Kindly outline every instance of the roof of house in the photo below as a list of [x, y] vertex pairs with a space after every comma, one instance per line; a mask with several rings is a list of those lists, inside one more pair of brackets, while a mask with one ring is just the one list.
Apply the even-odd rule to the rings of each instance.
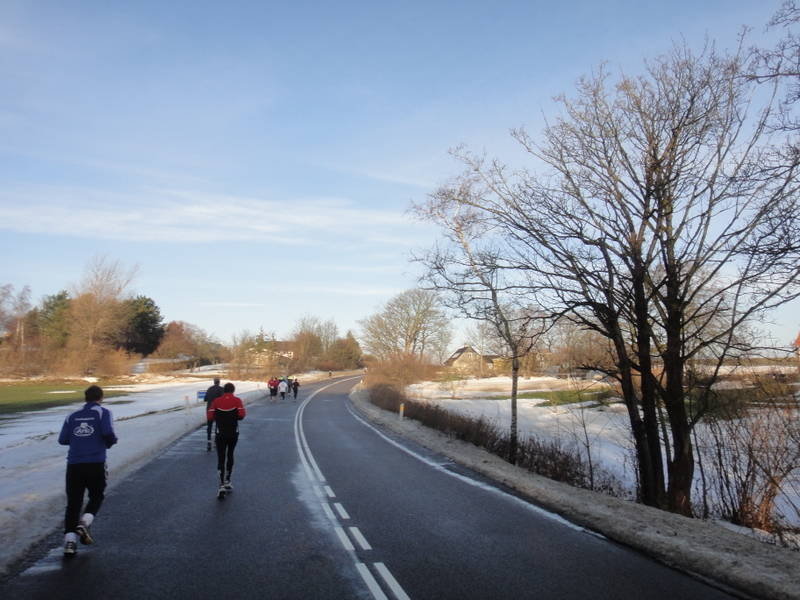
[[466, 353], [472, 353], [477, 356], [486, 363], [492, 363], [493, 359], [499, 358], [499, 355], [482, 355], [470, 346], [465, 346], [458, 349], [445, 361], [444, 366], [450, 366], [453, 364]]

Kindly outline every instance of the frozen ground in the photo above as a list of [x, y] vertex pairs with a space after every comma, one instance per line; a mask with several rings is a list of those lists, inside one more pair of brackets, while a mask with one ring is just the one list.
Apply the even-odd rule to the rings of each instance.
[[[613, 403], [599, 410], [588, 408], [592, 403], [552, 406], [543, 395], [542, 399], [524, 398], [518, 400], [517, 418], [519, 435], [523, 439], [527, 434], [548, 435], [558, 438], [570, 446], [575, 444], [585, 457], [588, 447], [595, 465], [602, 464], [634, 498], [635, 483], [630, 466], [635, 456], [630, 439], [627, 411], [623, 403]], [[428, 382], [408, 387], [407, 394], [417, 399], [435, 402], [449, 410], [454, 410], [490, 420], [505, 428], [510, 427], [511, 413], [510, 390], [512, 380], [508, 377], [495, 377], [461, 382], [458, 387], [448, 384]], [[549, 377], [537, 377], [529, 379], [520, 379], [518, 385], [520, 393], [562, 390], [583, 391], [600, 390], [599, 384], [580, 380], [574, 381]]]
[[[583, 526], [684, 569], [711, 578], [757, 598], [800, 599], [800, 553], [768, 545], [710, 523], [689, 520], [622, 500], [570, 487], [527, 473], [473, 446], [447, 438], [408, 419], [380, 410], [365, 401], [364, 392], [357, 389], [351, 396], [355, 406], [370, 419], [501, 482], [543, 506]], [[32, 544], [61, 525], [64, 503], [63, 488], [66, 448], [57, 444], [57, 435], [69, 408], [64, 407], [0, 422], [0, 525], [4, 534], [0, 539], [0, 574], [8, 573], [8, 566]], [[109, 467], [112, 486], [174, 440], [202, 426], [204, 403], [196, 402], [197, 392], [211, 385], [211, 373], [208, 380], [182, 380], [136, 387], [137, 394], [109, 399], [106, 404], [113, 412], [120, 442], [109, 453]], [[457, 390], [474, 412], [503, 411], [502, 403], [485, 399], [508, 384], [502, 378], [478, 382]], [[237, 382], [237, 392], [247, 404], [265, 394], [265, 384]], [[531, 416], [535, 404], [522, 402], [519, 414], [542, 423], [557, 423], [556, 417]], [[447, 396], [452, 392], [432, 383], [415, 390], [418, 395]], [[562, 385], [557, 381], [536, 380], [525, 383], [528, 387]], [[614, 426], [594, 420], [596, 429], [614, 434]], [[557, 416], [562, 425], [567, 412]], [[609, 423], [620, 415], [609, 413]]]

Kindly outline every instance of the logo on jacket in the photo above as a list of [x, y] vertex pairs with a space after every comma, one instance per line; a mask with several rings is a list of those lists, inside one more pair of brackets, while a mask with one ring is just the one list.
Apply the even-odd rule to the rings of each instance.
[[74, 434], [79, 437], [86, 437], [91, 435], [94, 431], [93, 427], [89, 423], [83, 422], [74, 430]]

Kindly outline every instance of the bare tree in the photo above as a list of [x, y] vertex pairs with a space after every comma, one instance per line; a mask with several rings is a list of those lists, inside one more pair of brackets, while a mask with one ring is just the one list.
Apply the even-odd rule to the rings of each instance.
[[24, 353], [25, 349], [25, 318], [31, 307], [30, 297], [31, 293], [30, 287], [26, 285], [12, 300], [12, 313], [14, 324], [13, 340], [15, 345], [18, 350]]
[[[467, 165], [467, 172], [448, 186], [458, 200], [476, 210], [503, 234], [505, 264], [525, 275], [529, 294], [555, 318], [565, 318], [608, 339], [614, 358], [613, 368], [599, 366], [620, 383], [637, 452], [640, 498], [644, 503], [691, 515], [691, 489], [695, 466], [690, 432], [705, 410], [703, 389], [691, 395], [700, 399], [690, 412], [684, 372], [692, 358], [702, 352], [719, 363], [750, 350], [736, 335], [739, 328], [800, 295], [800, 229], [791, 226], [800, 216], [797, 189], [798, 151], [772, 124], [776, 115], [776, 86], [755, 95], [746, 52], [723, 55], [708, 47], [698, 56], [684, 46], [675, 45], [670, 52], [648, 63], [642, 76], [613, 78], [604, 68], [579, 80], [577, 98], [557, 97], [563, 112], [543, 130], [543, 142], [536, 142], [522, 129], [512, 132], [543, 172], [512, 169], [460, 148], [454, 154]], [[657, 411], [662, 402], [667, 415], [670, 454], [665, 475]]]
[[437, 295], [431, 291], [419, 289], [411, 289], [394, 296], [375, 314], [359, 321], [361, 332], [359, 340], [366, 352], [381, 360], [387, 360], [410, 357], [422, 362], [433, 360], [441, 363], [449, 345], [452, 333], [450, 321], [442, 310]]
[[784, 34], [774, 48], [753, 48], [755, 59], [754, 68], [748, 75], [755, 80], [762, 83], [768, 83], [781, 82], [786, 83], [785, 110], [781, 114], [780, 126], [786, 129], [797, 131], [800, 127], [798, 121], [791, 108], [800, 98], [800, 36], [791, 29], [800, 21], [800, 9], [793, 0], [785, 0], [780, 8], [769, 22], [767, 28], [773, 30], [782, 30]]
[[10, 316], [9, 303], [13, 293], [13, 286], [10, 284], [3, 284], [0, 288], [0, 342], [8, 331]]
[[334, 344], [339, 338], [339, 331], [334, 319], [329, 319], [329, 320], [321, 323], [319, 327], [318, 334], [322, 347], [322, 354], [325, 359], [328, 359]]
[[109, 261], [106, 256], [95, 256], [87, 263], [81, 282], [72, 290], [69, 311], [69, 347], [83, 358], [82, 362], [88, 367], [105, 351], [112, 347], [127, 323], [127, 315], [122, 302], [127, 298], [128, 291], [138, 271], [138, 267], [125, 268], [119, 261]]
[[434, 248], [414, 255], [414, 259], [425, 266], [426, 271], [420, 280], [437, 292], [445, 305], [461, 313], [464, 317], [488, 324], [502, 344], [504, 353], [511, 365], [511, 408], [509, 462], [516, 465], [518, 445], [517, 410], [518, 382], [521, 360], [530, 353], [543, 326], [535, 311], [529, 308], [528, 288], [520, 286], [520, 277], [504, 258], [503, 243], [492, 234], [498, 231], [489, 213], [475, 209], [462, 199], [471, 197], [470, 181], [457, 188], [443, 188], [430, 195], [425, 203], [413, 205], [412, 210], [419, 217], [439, 226], [444, 236]]
[[204, 364], [213, 364], [218, 361], [224, 348], [216, 339], [198, 326], [182, 321], [171, 321], [165, 325], [165, 334], [156, 352], [157, 357], [186, 362], [192, 370]]
[[293, 364], [295, 369], [303, 370], [309, 367], [314, 367], [321, 358], [323, 354], [323, 348], [322, 333], [323, 325], [320, 319], [316, 316], [306, 315], [299, 319], [292, 333], [292, 337], [294, 344]]
[[15, 295], [13, 285], [7, 284], [0, 287], [0, 343], [8, 346], [2, 357], [2, 362], [6, 364], [14, 371], [29, 366], [29, 350], [26, 337], [28, 316], [31, 306], [30, 299], [31, 291], [29, 286], [25, 286]]

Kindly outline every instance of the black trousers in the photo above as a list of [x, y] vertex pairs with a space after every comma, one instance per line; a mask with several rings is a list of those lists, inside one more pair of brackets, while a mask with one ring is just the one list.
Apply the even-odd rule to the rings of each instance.
[[96, 516], [99, 511], [104, 499], [104, 493], [107, 483], [107, 470], [106, 463], [80, 463], [76, 464], [68, 464], [66, 472], [66, 486], [67, 504], [65, 514], [64, 533], [74, 532], [80, 521], [81, 512], [85, 492], [88, 491], [88, 501], [86, 505], [85, 512]]
[[218, 458], [218, 473], [221, 484], [230, 480], [234, 462], [234, 453], [238, 440], [238, 436], [229, 438], [217, 435], [215, 439]]

